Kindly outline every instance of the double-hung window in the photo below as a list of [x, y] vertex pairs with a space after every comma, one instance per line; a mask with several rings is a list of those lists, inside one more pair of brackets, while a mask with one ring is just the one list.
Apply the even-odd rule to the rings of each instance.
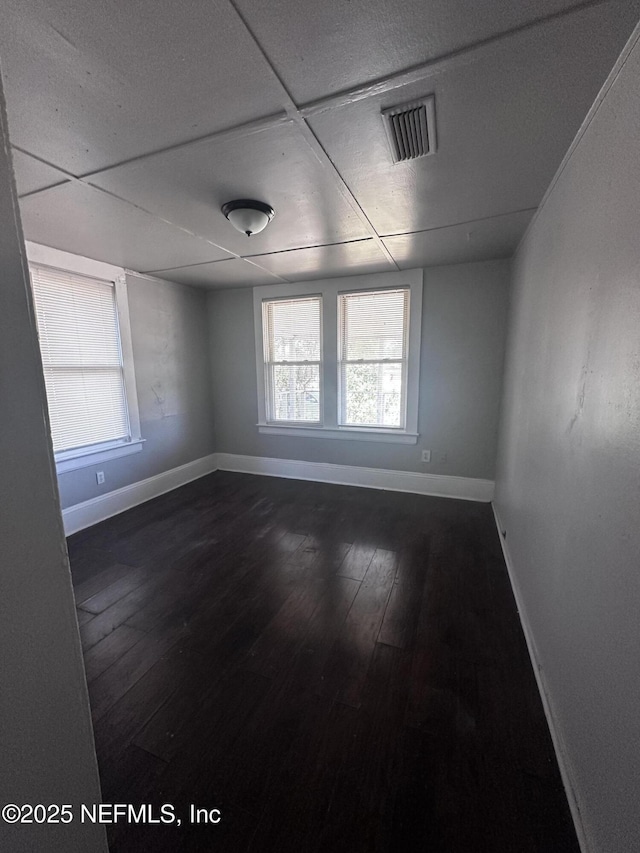
[[399, 289], [355, 292], [339, 294], [338, 328], [339, 332], [339, 423], [343, 426], [350, 426], [403, 429], [405, 427], [410, 290], [406, 287]]
[[59, 473], [140, 450], [141, 442], [128, 323], [124, 271], [64, 253], [29, 244], [30, 273], [47, 396], [53, 446]]
[[259, 429], [262, 433], [413, 443], [417, 442], [417, 429], [422, 291], [422, 270], [254, 288], [254, 296], [258, 389]]
[[321, 312], [322, 302], [319, 295], [301, 298], [267, 300], [263, 303], [264, 357], [267, 417], [270, 422], [321, 424], [321, 367], [322, 361]]

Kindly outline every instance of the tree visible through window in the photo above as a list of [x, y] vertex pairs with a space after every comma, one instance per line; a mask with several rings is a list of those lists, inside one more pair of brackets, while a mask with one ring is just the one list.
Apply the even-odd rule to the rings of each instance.
[[317, 423], [321, 422], [321, 400], [320, 383], [321, 361], [321, 297], [295, 299], [271, 300], [263, 302], [263, 319], [268, 417], [270, 421]]
[[423, 270], [406, 271], [255, 287], [253, 297], [256, 342], [258, 431], [265, 434], [407, 444], [416, 444], [418, 436]]
[[404, 428], [409, 304], [409, 289], [403, 288], [394, 290], [366, 291], [339, 295], [339, 336], [340, 424], [347, 426], [367, 426], [387, 428]]

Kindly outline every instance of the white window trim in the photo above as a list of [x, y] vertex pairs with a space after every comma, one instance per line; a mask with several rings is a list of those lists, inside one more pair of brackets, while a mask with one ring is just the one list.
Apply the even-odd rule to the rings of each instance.
[[[422, 310], [423, 270], [418, 270], [345, 277], [315, 281], [261, 286], [253, 289], [258, 407], [258, 431], [263, 434], [332, 439], [370, 441], [409, 444], [416, 444], [418, 439], [418, 408]], [[408, 350], [406, 420], [404, 429], [343, 426], [338, 423], [338, 294], [395, 287], [410, 287], [409, 345]], [[324, 404], [324, 416], [322, 425], [286, 424], [268, 423], [266, 415], [266, 397], [264, 377], [264, 354], [262, 304], [264, 299], [305, 297], [303, 296], [322, 295], [323, 365], [321, 374]]]
[[113, 442], [88, 446], [77, 450], [67, 451], [61, 451], [55, 454], [57, 474], [64, 473], [132, 454], [140, 452], [145, 440], [139, 438], [124, 442]]
[[144, 442], [141, 432], [128, 303], [126, 275], [123, 268], [31, 242], [26, 241], [28, 263], [40, 264], [77, 274], [114, 282], [115, 296], [123, 364], [123, 373], [130, 431], [130, 437], [121, 441], [97, 444], [55, 453], [56, 469], [59, 474], [100, 463], [141, 451]]

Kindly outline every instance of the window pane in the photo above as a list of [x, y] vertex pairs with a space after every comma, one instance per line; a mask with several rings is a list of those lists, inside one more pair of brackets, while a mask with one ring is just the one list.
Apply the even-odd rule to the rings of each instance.
[[273, 365], [272, 370], [273, 417], [276, 420], [297, 421], [307, 421], [320, 422], [320, 370], [319, 365]]
[[128, 437], [128, 427], [121, 370], [117, 367], [101, 369], [75, 368], [67, 370], [45, 369], [45, 380], [51, 424], [54, 451], [78, 447]]
[[33, 265], [31, 269], [32, 286], [45, 379], [54, 450], [58, 451], [89, 446], [93, 444], [127, 438], [130, 433], [121, 356], [114, 283], [55, 269]]
[[[321, 341], [321, 296], [263, 301], [263, 331], [265, 347], [265, 357], [268, 368], [267, 418], [272, 421], [295, 421], [319, 423], [321, 419], [320, 383]], [[306, 365], [299, 362], [311, 362]]]
[[339, 296], [341, 395], [340, 403], [341, 421], [343, 425], [404, 428], [404, 413], [409, 300], [409, 289], [403, 288], [396, 290], [374, 291], [343, 294]]
[[268, 361], [319, 361], [321, 357], [320, 325], [320, 297], [272, 301], [265, 304], [265, 318]]
[[113, 284], [68, 274], [55, 270], [36, 270], [32, 271], [34, 283], [34, 297], [37, 311], [39, 336], [44, 365], [120, 365], [120, 357], [117, 318]]
[[401, 363], [382, 363], [380, 364], [343, 364], [342, 373], [342, 384], [344, 420], [345, 425], [359, 425], [389, 427], [402, 427], [402, 389], [403, 367]]
[[342, 359], [346, 361], [361, 360], [404, 359], [406, 349], [406, 319], [408, 308], [408, 290], [395, 290], [346, 294], [341, 296], [342, 340]]

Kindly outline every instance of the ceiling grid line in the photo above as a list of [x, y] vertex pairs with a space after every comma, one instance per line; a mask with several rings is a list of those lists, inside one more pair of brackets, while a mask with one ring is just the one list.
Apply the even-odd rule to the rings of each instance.
[[[269, 257], [275, 255], [283, 255], [297, 252], [306, 249], [321, 249], [338, 247], [344, 245], [351, 245], [361, 243], [372, 242], [372, 238], [367, 237], [351, 240], [338, 242], [314, 244], [308, 246], [285, 249], [245, 255], [240, 259], [250, 262], [262, 257]], [[221, 260], [209, 262], [207, 261], [184, 265], [175, 269], [189, 268], [208, 265], [210, 263], [223, 263], [226, 259], [219, 259]], [[147, 269], [145, 272], [150, 273], [157, 272], [158, 270]], [[287, 278], [283, 280], [289, 281]]]
[[[532, 214], [539, 208], [532, 207], [506, 212], [471, 220], [466, 220], [414, 231], [382, 234], [381, 239], [396, 237], [406, 237], [430, 233], [436, 231], [480, 223], [503, 217], [507, 217], [522, 214]], [[285, 249], [253, 254], [243, 255], [240, 259], [250, 262], [259, 258], [293, 253], [305, 249], [315, 249], [330, 248], [345, 245], [349, 245], [371, 241], [371, 237], [365, 237], [352, 240], [330, 243], [313, 244], [308, 246]], [[224, 263], [226, 259], [220, 259], [216, 261], [206, 261], [182, 265], [174, 269], [183, 269], [206, 266], [212, 263]], [[147, 269], [144, 274], [150, 274], [161, 270]]]
[[299, 107], [299, 115], [306, 119], [380, 95], [421, 82], [430, 78], [485, 58], [491, 51], [518, 36], [527, 34], [552, 22], [575, 14], [590, 8], [610, 2], [610, 0], [586, 0], [580, 3], [525, 23], [464, 46], [441, 56], [433, 58], [396, 73], [383, 76], [377, 80], [312, 101]]
[[[285, 111], [260, 118], [165, 147], [141, 154], [96, 170], [76, 175], [17, 145], [12, 147], [73, 179], [90, 184], [90, 178], [104, 175], [113, 170], [171, 152], [220, 141], [238, 139], [293, 123]], [[57, 186], [64, 180], [54, 184], [21, 194], [19, 198], [26, 198]]]
[[[554, 20], [573, 15], [589, 8], [610, 2], [610, 0], [589, 0], [567, 8], [479, 41], [474, 42], [457, 50], [421, 63], [397, 73], [384, 76], [375, 81], [297, 106], [261, 45], [232, 1], [228, 0], [268, 64], [275, 78], [285, 93], [289, 107], [280, 112], [255, 119], [131, 157], [98, 169], [76, 175], [20, 146], [13, 144], [13, 148], [72, 178], [87, 182], [90, 178], [103, 175], [118, 168], [171, 152], [229, 139], [240, 138], [288, 124], [297, 123], [297, 119], [306, 119], [425, 80], [438, 74], [448, 72], [466, 61], [472, 63], [485, 56], [491, 49], [516, 36], [546, 25]], [[55, 187], [57, 183], [19, 195], [25, 198]]]
[[[244, 260], [269, 275], [274, 277], [286, 284], [289, 280], [263, 267], [258, 263], [243, 256], [224, 246], [173, 221], [159, 215], [105, 188], [101, 187], [82, 177], [78, 177], [56, 166], [52, 166], [67, 175], [67, 180], [38, 191], [42, 192], [69, 183], [74, 183], [88, 188], [93, 191], [106, 195], [132, 208], [157, 221], [161, 222], [211, 246], [232, 256], [231, 258], [224, 258], [202, 262], [207, 263], [222, 262], [233, 259]], [[13, 146], [15, 149], [31, 156], [47, 165], [52, 165], [17, 146]], [[21, 198], [25, 198], [36, 193], [22, 195]], [[180, 265], [177, 269], [193, 265]]]
[[528, 207], [520, 209], [476, 218], [469, 220], [464, 220], [412, 231], [408, 231], [385, 233], [381, 235], [382, 239], [396, 237], [411, 236], [421, 234], [426, 234], [435, 231], [486, 222], [503, 217], [536, 212], [537, 207]]
[[[251, 286], [265, 279], [276, 282], [510, 257], [637, 17], [638, 0], [479, 0], [472, 16], [462, 0], [405, 0], [392, 8], [383, 0], [351, 0], [348, 8], [339, 0], [275, 0], [266, 7], [247, 0], [200, 0], [188, 19], [174, 20], [171, 0], [158, 0], [154, 19], [145, 23], [134, 9], [118, 20], [118, 61], [106, 56], [103, 26], [109, 12], [97, 7], [81, 18], [70, 14], [75, 0], [61, 0], [45, 17], [46, 0], [27, 7], [9, 0], [7, 29], [0, 34], [16, 173], [25, 232], [29, 239], [146, 272], [205, 286]], [[380, 117], [391, 101], [412, 103], [428, 93], [437, 99], [440, 144], [437, 157], [395, 166]], [[230, 232], [219, 210], [227, 201], [241, 197], [263, 199], [280, 212], [263, 237], [246, 238]], [[192, 55], [193, 44], [214, 45], [219, 49]]]
[[228, 4], [232, 7], [242, 24], [262, 55], [272, 74], [280, 86], [285, 97], [285, 110], [297, 127], [306, 143], [324, 170], [333, 180], [338, 190], [353, 210], [367, 230], [388, 262], [398, 270], [399, 268], [395, 260], [383, 242], [380, 236], [344, 179], [337, 167], [324, 148], [306, 121], [302, 116], [286, 85], [276, 70], [264, 47], [233, 0], [227, 0]]

